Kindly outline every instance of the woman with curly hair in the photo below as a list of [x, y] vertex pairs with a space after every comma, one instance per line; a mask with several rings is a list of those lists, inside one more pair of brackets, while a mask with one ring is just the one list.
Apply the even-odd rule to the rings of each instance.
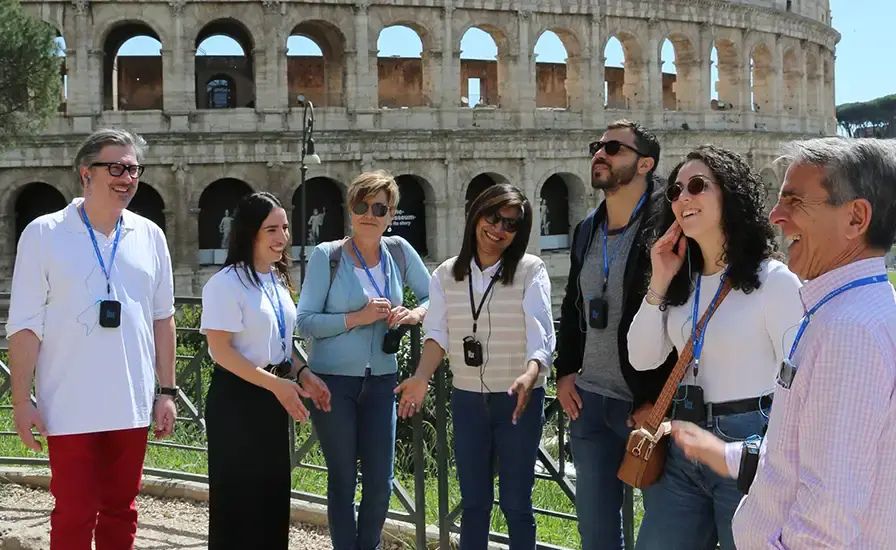
[[[631, 325], [628, 339], [631, 364], [640, 371], [659, 367], [673, 348], [682, 351], [698, 323], [727, 279], [732, 289], [700, 332], [702, 340], [695, 341], [694, 358], [682, 381], [673, 404], [672, 418], [698, 423], [726, 441], [737, 441], [762, 432], [771, 402], [777, 371], [804, 310], [799, 295], [800, 280], [775, 258], [774, 231], [764, 212], [766, 189], [742, 157], [725, 149], [709, 145], [698, 147], [671, 171], [665, 192], [668, 203], [654, 220], [654, 243], [651, 249], [652, 269], [647, 294]], [[735, 549], [730, 522], [742, 496], [735, 480], [717, 475], [708, 467], [688, 460], [675, 444], [671, 442], [664, 473], [658, 482], [643, 491], [645, 511], [636, 548], [672, 550]]]

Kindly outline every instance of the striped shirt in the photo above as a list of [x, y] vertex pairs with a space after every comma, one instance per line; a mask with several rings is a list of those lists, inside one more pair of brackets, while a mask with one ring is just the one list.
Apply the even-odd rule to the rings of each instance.
[[[850, 290], [832, 299], [813, 316], [793, 360], [798, 369], [790, 389], [777, 386], [768, 430], [754, 484], [734, 516], [733, 527], [737, 549], [890, 549], [896, 540], [896, 374], [896, 293], [889, 284], [874, 284]], [[882, 257], [850, 263], [806, 283], [799, 292], [807, 310], [836, 288], [858, 279], [887, 272]]]

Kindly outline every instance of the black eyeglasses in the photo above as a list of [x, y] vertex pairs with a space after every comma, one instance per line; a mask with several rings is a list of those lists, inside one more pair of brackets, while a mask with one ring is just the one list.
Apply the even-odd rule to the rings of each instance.
[[380, 218], [386, 216], [390, 208], [385, 204], [378, 202], [369, 205], [365, 202], [359, 201], [352, 206], [352, 211], [357, 215], [363, 215], [367, 213], [369, 208], [373, 216]]
[[497, 213], [484, 215], [483, 217], [488, 224], [493, 225], [497, 225], [500, 223], [505, 231], [511, 233], [515, 233], [518, 231], [522, 218], [518, 217], [510, 218], [501, 216]]
[[597, 141], [589, 143], [589, 148], [590, 156], [592, 157], [599, 151], [603, 149], [608, 156], [614, 156], [620, 152], [621, 148], [626, 148], [641, 156], [645, 157], [650, 155], [643, 153], [636, 148], [616, 140], [609, 140], [607, 141]]
[[[709, 179], [702, 176], [696, 175], [689, 179], [686, 185], [686, 188], [689, 194], [693, 196], [705, 192], [711, 182]], [[665, 191], [665, 196], [669, 202], [674, 202], [678, 200], [685, 187], [679, 182], [675, 182], [668, 185]]]
[[112, 177], [120, 177], [126, 170], [131, 178], [139, 178], [143, 173], [146, 167], [142, 165], [126, 165], [121, 163], [107, 162], [96, 162], [89, 166], [94, 167], [105, 166]]

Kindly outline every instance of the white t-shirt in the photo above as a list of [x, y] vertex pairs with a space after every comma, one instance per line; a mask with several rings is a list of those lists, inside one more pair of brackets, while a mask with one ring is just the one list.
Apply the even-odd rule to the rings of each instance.
[[[386, 297], [379, 294], [371, 282], [364, 268], [358, 267], [354, 267], [355, 273], [360, 283], [365, 294], [368, 298], [375, 298]], [[380, 290], [385, 291], [385, 283], [386, 277], [379, 265], [369, 268], [370, 273]]]
[[[782, 262], [766, 259], [761, 265], [758, 274], [761, 287], [748, 294], [736, 289], [731, 291], [711, 318], [706, 330], [697, 378], [690, 367], [681, 383], [701, 385], [706, 403], [719, 403], [765, 395], [773, 391], [778, 370], [795, 336], [804, 309], [799, 293], [800, 281]], [[655, 368], [662, 364], [672, 348], [683, 349], [691, 334], [694, 292], [684, 305], [667, 308], [665, 312], [644, 300], [629, 329], [628, 340], [629, 359], [635, 369], [646, 370]], [[702, 277], [698, 321], [710, 304], [720, 286], [722, 271], [712, 275]]]
[[[291, 356], [293, 334], [296, 318], [296, 306], [288, 289], [278, 281], [275, 288], [270, 273], [257, 273], [271, 299], [254, 284], [241, 265], [226, 267], [211, 277], [202, 290], [202, 302], [201, 333], [206, 334], [207, 330], [219, 330], [233, 333], [232, 346], [257, 368], [279, 363]], [[275, 309], [278, 298], [283, 309], [287, 342], [286, 354], [284, 354], [278, 326], [278, 315]]]
[[[99, 327], [99, 302], [107, 298], [105, 277], [98, 263], [92, 242], [78, 211], [83, 198], [76, 198], [64, 210], [38, 217], [26, 227], [20, 238], [13, 277], [7, 336], [26, 329], [33, 331], [41, 341], [36, 368], [38, 407], [50, 435], [63, 435], [145, 427], [150, 423], [154, 393], [156, 352], [153, 334], [153, 322], [174, 315], [173, 285], [170, 256], [163, 231], [151, 221], [127, 210], [123, 211], [119, 246], [110, 273], [111, 299], [121, 302], [121, 326], [116, 328]], [[98, 246], [108, 269], [115, 231], [108, 236], [95, 232]]]

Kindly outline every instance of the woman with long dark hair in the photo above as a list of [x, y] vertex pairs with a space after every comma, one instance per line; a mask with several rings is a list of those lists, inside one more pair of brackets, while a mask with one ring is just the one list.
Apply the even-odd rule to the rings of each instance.
[[534, 484], [534, 468], [543, 425], [544, 382], [550, 367], [555, 341], [552, 322], [549, 277], [542, 259], [525, 253], [532, 224], [532, 206], [520, 190], [512, 185], [502, 184], [488, 187], [470, 205], [460, 254], [442, 263], [433, 274], [430, 285], [430, 308], [425, 321], [426, 338], [421, 359], [414, 375], [395, 389], [400, 394], [399, 415], [406, 418], [418, 412], [430, 379], [444, 357], [448, 355], [453, 378], [452, 407], [455, 453], [463, 509], [460, 544], [462, 550], [478, 549], [487, 547], [494, 488], [493, 475], [497, 468], [500, 488], [500, 506], [508, 525], [511, 550], [535, 549], [535, 525], [531, 497]]
[[[427, 310], [430, 275], [418, 253], [401, 237], [383, 237], [394, 217], [399, 199], [399, 190], [394, 178], [385, 171], [378, 170], [361, 174], [352, 181], [347, 192], [351, 216], [351, 238], [316, 245], [310, 259], [298, 306], [298, 331], [311, 342], [308, 360], [311, 369], [324, 380], [332, 393], [332, 411], [312, 410], [312, 419], [327, 466], [328, 526], [334, 550], [372, 550], [379, 547], [392, 489], [396, 422], [394, 390], [397, 384], [397, 352], [401, 335], [409, 326], [421, 322]], [[403, 303], [403, 290], [406, 285], [415, 293], [420, 306], [409, 310]], [[356, 520], [354, 501], [360, 463], [362, 495]]]
[[309, 414], [300, 398], [310, 397], [318, 409], [329, 410], [329, 393], [325, 384], [304, 365], [293, 349], [292, 338], [296, 318], [292, 282], [288, 269], [291, 261], [285, 250], [290, 243], [287, 216], [279, 201], [270, 193], [258, 192], [244, 197], [239, 203], [233, 218], [227, 258], [223, 268], [209, 279], [203, 289], [201, 331], [207, 337], [210, 355], [216, 363], [206, 401], [209, 490], [209, 548], [213, 550], [254, 548], [287, 549], [288, 543], [291, 480], [289, 422], [307, 420]]
[[[681, 352], [693, 334], [703, 335], [694, 341], [694, 358], [673, 401], [672, 418], [699, 423], [727, 441], [738, 441], [761, 432], [766, 422], [777, 371], [783, 357], [787, 339], [792, 339], [803, 310], [799, 295], [800, 281], [776, 257], [775, 235], [765, 213], [766, 188], [740, 155], [708, 144], [695, 149], [671, 171], [665, 191], [667, 203], [655, 221], [651, 259], [652, 271], [646, 296], [629, 330], [629, 353], [631, 364], [638, 370], [654, 369], [664, 362], [673, 347]], [[734, 549], [730, 520], [742, 496], [734, 479], [719, 476], [708, 467], [689, 461], [675, 444], [671, 443], [664, 473], [658, 482], [643, 490], [645, 513], [637, 544], [638, 549], [687, 550]], [[732, 288], [704, 327], [696, 325], [727, 280]]]

